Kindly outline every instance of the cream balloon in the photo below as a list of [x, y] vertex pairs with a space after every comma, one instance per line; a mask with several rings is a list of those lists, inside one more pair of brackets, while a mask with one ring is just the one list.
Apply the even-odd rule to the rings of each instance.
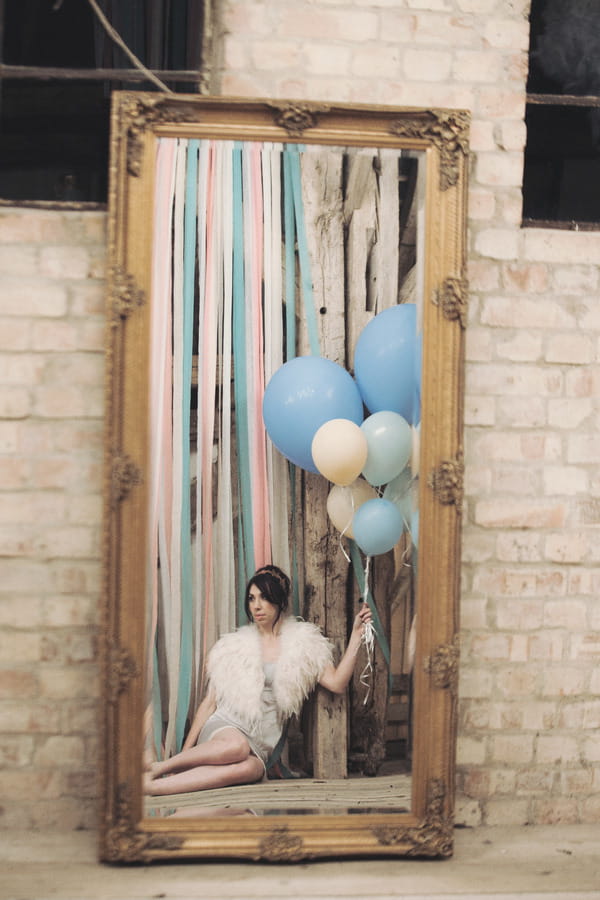
[[314, 436], [311, 447], [313, 462], [320, 473], [330, 481], [337, 485], [345, 486], [349, 485], [357, 478], [366, 462], [368, 451], [367, 440], [361, 428], [351, 420], [339, 418], [328, 420], [318, 429]]
[[327, 500], [327, 512], [332, 522], [339, 532], [350, 538], [353, 538], [352, 521], [354, 514], [359, 507], [368, 500], [376, 498], [377, 494], [374, 488], [364, 479], [359, 478], [351, 484], [346, 486], [333, 485]]

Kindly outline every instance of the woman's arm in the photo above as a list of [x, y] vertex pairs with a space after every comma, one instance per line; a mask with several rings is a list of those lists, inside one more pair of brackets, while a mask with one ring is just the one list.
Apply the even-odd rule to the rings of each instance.
[[362, 641], [365, 626], [372, 621], [372, 614], [367, 604], [363, 603], [359, 612], [354, 621], [352, 632], [346, 650], [337, 667], [328, 664], [319, 680], [319, 684], [333, 693], [340, 694], [344, 692], [350, 681], [356, 665], [356, 660]]
[[216, 710], [216, 702], [212, 690], [209, 690], [206, 696], [200, 704], [197, 710], [186, 738], [183, 745], [182, 749], [186, 749], [195, 746], [199, 735], [204, 725], [210, 716]]

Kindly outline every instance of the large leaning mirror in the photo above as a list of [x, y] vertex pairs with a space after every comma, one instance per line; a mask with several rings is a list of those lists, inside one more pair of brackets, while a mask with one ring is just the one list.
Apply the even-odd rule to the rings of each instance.
[[111, 862], [228, 857], [286, 861], [332, 856], [449, 856], [452, 851], [462, 459], [462, 368], [466, 311], [465, 208], [469, 116], [464, 111], [245, 100], [121, 92], [114, 97], [112, 124], [108, 293], [104, 676], [104, 722], [102, 858]]

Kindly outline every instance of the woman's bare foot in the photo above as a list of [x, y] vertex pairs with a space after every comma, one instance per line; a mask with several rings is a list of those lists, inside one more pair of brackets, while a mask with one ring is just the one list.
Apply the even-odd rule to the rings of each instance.
[[154, 784], [155, 780], [153, 776], [150, 772], [143, 772], [143, 793], [149, 795], [154, 795]]

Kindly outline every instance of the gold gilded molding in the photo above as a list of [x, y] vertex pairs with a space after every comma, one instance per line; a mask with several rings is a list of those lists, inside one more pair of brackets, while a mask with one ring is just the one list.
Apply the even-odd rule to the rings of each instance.
[[426, 816], [417, 828], [392, 825], [375, 826], [372, 831], [379, 844], [386, 847], [399, 845], [406, 847], [405, 856], [448, 857], [452, 855], [453, 845], [453, 823], [451, 818], [445, 814], [445, 801], [447, 790], [445, 782], [439, 778], [433, 778], [428, 783]]
[[458, 183], [460, 178], [460, 161], [468, 154], [470, 115], [467, 111], [431, 109], [421, 112], [415, 113], [414, 117], [394, 121], [390, 127], [391, 133], [395, 135], [432, 141], [440, 152], [440, 189], [444, 191]]
[[111, 312], [111, 325], [117, 326], [123, 318], [127, 318], [134, 310], [145, 303], [145, 293], [138, 285], [134, 277], [128, 273], [120, 266], [114, 266], [111, 270], [111, 276], [108, 281], [109, 285], [109, 308]]
[[107, 699], [109, 703], [114, 704], [118, 701], [120, 694], [127, 689], [132, 679], [139, 677], [140, 671], [138, 666], [134, 658], [129, 651], [117, 645], [111, 644], [108, 655], [107, 688]]
[[104, 860], [111, 862], [135, 862], [141, 860], [143, 847], [145, 842], [144, 837], [135, 827], [132, 809], [132, 789], [129, 781], [117, 785], [115, 805], [112, 826], [105, 832], [104, 847]]
[[[148, 128], [166, 122], [180, 124], [198, 121], [198, 107], [196, 103], [177, 100], [163, 95], [135, 97], [130, 95], [121, 104], [121, 112], [125, 125], [124, 129], [127, 139], [126, 166], [129, 174], [137, 178], [141, 172], [143, 157], [143, 135]], [[273, 110], [275, 123], [286, 130], [292, 138], [299, 138], [308, 130], [318, 127], [319, 115], [329, 112], [330, 106], [325, 104], [293, 103], [278, 103], [274, 101], [266, 101], [266, 106]]]
[[140, 176], [143, 158], [143, 135], [150, 126], [166, 122], [183, 124], [187, 122], [197, 121], [198, 111], [196, 104], [169, 96], [159, 95], [142, 96], [131, 94], [124, 95], [124, 99], [121, 103], [120, 110], [127, 139], [126, 166], [129, 174], [135, 177]]
[[431, 472], [428, 481], [428, 485], [433, 491], [438, 501], [443, 505], [454, 505], [459, 513], [461, 513], [464, 488], [464, 463], [462, 449], [459, 449], [456, 459], [452, 460], [443, 460], [436, 469]]
[[436, 301], [441, 307], [445, 318], [451, 321], [458, 320], [462, 328], [466, 328], [468, 307], [468, 283], [466, 279], [461, 277], [449, 277], [442, 284], [437, 293]]
[[142, 478], [141, 471], [129, 456], [117, 454], [113, 456], [112, 465], [112, 477], [111, 482], [112, 494], [112, 503], [113, 507], [126, 498], [133, 487], [142, 483]]
[[129, 863], [149, 861], [156, 856], [156, 851], [177, 851], [184, 842], [184, 838], [172, 835], [147, 834], [139, 830], [135, 824], [132, 805], [132, 788], [129, 780], [118, 785], [116, 794], [115, 813], [112, 826], [106, 830], [104, 837], [104, 846], [103, 859], [107, 862], [120, 862]]
[[273, 862], [294, 862], [303, 859], [306, 855], [302, 838], [298, 835], [291, 833], [287, 825], [276, 828], [260, 842], [259, 850], [260, 858]]
[[455, 635], [451, 643], [441, 644], [436, 647], [433, 653], [425, 658], [424, 663], [425, 670], [431, 677], [433, 685], [437, 688], [450, 690], [452, 696], [456, 696], [458, 691], [459, 658], [460, 654], [459, 636]]
[[267, 101], [267, 105], [276, 113], [274, 120], [277, 125], [283, 128], [293, 137], [300, 137], [307, 130], [317, 127], [319, 123], [319, 113], [327, 113], [331, 107], [326, 105], [293, 103], [281, 104], [271, 101]]
[[[373, 857], [438, 857], [450, 855], [457, 706], [454, 696], [459, 658], [452, 644], [455, 626], [419, 630], [419, 701], [412, 710], [416, 766], [410, 803], [401, 795], [390, 810], [374, 807], [358, 817], [343, 804], [322, 815], [296, 816], [284, 783], [276, 814], [260, 818], [195, 815], [146, 819], [143, 789], [143, 744], [148, 643], [145, 589], [153, 546], [148, 521], [150, 487], [147, 460], [152, 454], [152, 422], [150, 418], [151, 302], [149, 281], [157, 245], [151, 215], [157, 188], [153, 160], [158, 139], [303, 143], [327, 154], [360, 152], [360, 148], [414, 156], [419, 177], [424, 175], [427, 208], [436, 212], [417, 224], [427, 295], [424, 329], [424, 406], [422, 446], [428, 448], [422, 467], [426, 487], [423, 502], [422, 530], [428, 552], [427, 588], [420, 600], [420, 621], [456, 622], [458, 605], [459, 533], [463, 470], [459, 446], [462, 423], [464, 346], [467, 291], [465, 266], [467, 146], [468, 114], [450, 110], [321, 103], [316, 100], [151, 94], [144, 92], [115, 92], [113, 100], [107, 278], [107, 427], [105, 436], [103, 577], [104, 607], [102, 613], [103, 719], [101, 841], [108, 862], [145, 863], [154, 860], [237, 858], [287, 865], [314, 858]], [[339, 548], [326, 524], [326, 484], [307, 475], [302, 508], [295, 534], [306, 549], [307, 566], [327, 569], [327, 584], [334, 587], [344, 563], [336, 564]], [[363, 326], [362, 316], [345, 316], [355, 303], [340, 290], [339, 307], [330, 305], [325, 332], [335, 356], [349, 348]], [[326, 253], [336, 267], [347, 255], [343, 223], [326, 219]], [[310, 599], [316, 621], [323, 615], [317, 602]], [[327, 721], [316, 737], [327, 741]], [[298, 331], [299, 348], [304, 349], [305, 333]], [[334, 722], [345, 740], [346, 724]], [[362, 251], [363, 242], [357, 229], [355, 245]], [[361, 263], [367, 290], [372, 281]], [[304, 579], [308, 585], [316, 583], [308, 571]]]

